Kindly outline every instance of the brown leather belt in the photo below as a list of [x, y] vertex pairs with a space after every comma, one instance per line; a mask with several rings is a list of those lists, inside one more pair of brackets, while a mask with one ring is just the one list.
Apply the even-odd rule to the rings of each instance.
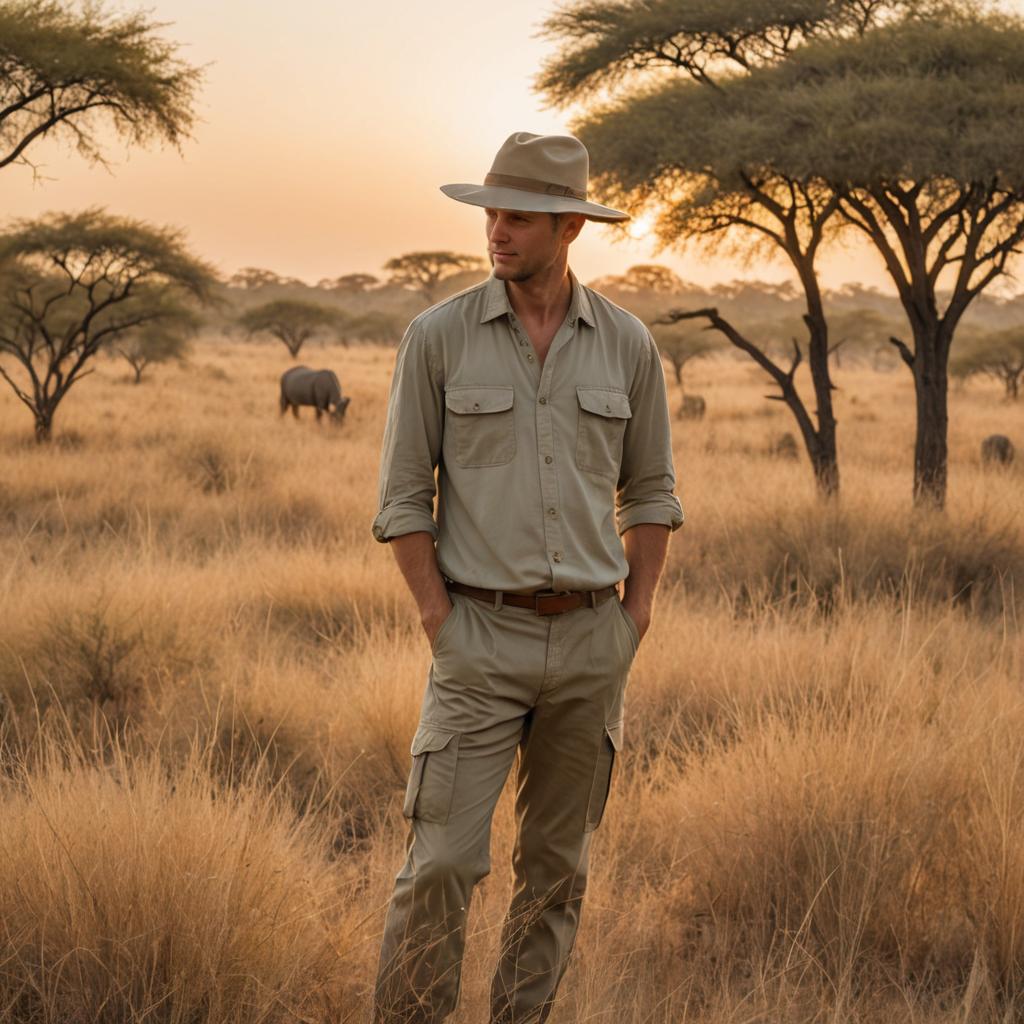
[[496, 609], [505, 605], [530, 609], [538, 615], [553, 615], [584, 607], [594, 607], [618, 593], [618, 584], [594, 591], [538, 591], [530, 595], [499, 591], [474, 587], [446, 579], [445, 583], [448, 590], [493, 605]]

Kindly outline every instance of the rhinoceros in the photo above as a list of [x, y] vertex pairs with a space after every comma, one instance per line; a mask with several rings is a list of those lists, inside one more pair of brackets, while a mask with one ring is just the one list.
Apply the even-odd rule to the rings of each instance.
[[677, 413], [680, 418], [687, 419], [703, 419], [706, 412], [706, 401], [704, 397], [699, 395], [684, 395], [680, 406]]
[[351, 398], [341, 396], [341, 387], [337, 375], [329, 369], [315, 370], [305, 366], [292, 367], [283, 373], [280, 380], [280, 411], [283, 416], [290, 406], [294, 415], [297, 419], [300, 405], [314, 406], [317, 420], [321, 418], [322, 413], [327, 412], [332, 420], [338, 423], [343, 421]]
[[997, 464], [1007, 466], [1013, 462], [1015, 452], [1013, 444], [1007, 436], [999, 434], [987, 436], [981, 443], [981, 457], [984, 464]]

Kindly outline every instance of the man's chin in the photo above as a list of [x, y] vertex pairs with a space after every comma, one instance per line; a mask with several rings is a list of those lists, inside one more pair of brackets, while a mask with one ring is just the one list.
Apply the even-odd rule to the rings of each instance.
[[527, 280], [534, 275], [532, 270], [496, 263], [492, 263], [493, 275], [496, 279], [504, 281], [521, 282]]

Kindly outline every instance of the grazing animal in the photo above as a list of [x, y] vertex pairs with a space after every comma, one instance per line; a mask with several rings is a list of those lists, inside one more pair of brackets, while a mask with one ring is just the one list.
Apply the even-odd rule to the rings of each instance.
[[771, 442], [768, 450], [770, 455], [781, 458], [792, 459], [797, 459], [799, 455], [799, 450], [797, 441], [793, 434], [787, 431], [783, 433]]
[[983, 463], [992, 464], [1008, 465], [1012, 463], [1015, 452], [1014, 447], [1009, 438], [1004, 435], [996, 434], [986, 437], [981, 443], [981, 456]]
[[706, 403], [704, 397], [699, 395], [684, 395], [678, 411], [679, 418], [690, 419], [702, 419], [706, 411]]
[[297, 419], [300, 405], [314, 406], [318, 422], [325, 411], [333, 421], [341, 424], [351, 398], [342, 397], [340, 383], [336, 374], [330, 370], [314, 370], [305, 366], [292, 367], [283, 373], [280, 380], [280, 411], [283, 416], [290, 406]]

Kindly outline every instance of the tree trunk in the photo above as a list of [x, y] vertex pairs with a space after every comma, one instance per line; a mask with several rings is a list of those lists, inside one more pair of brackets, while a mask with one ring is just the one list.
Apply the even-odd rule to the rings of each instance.
[[49, 408], [35, 411], [35, 438], [36, 442], [41, 444], [50, 442], [52, 438], [52, 423], [54, 410]]
[[914, 502], [918, 507], [927, 506], [944, 509], [947, 489], [948, 454], [948, 379], [946, 363], [947, 348], [937, 336], [918, 336], [915, 340], [915, 355], [913, 367], [917, 415], [914, 462]]
[[820, 496], [824, 498], [833, 498], [838, 495], [840, 482], [838, 461], [835, 443], [834, 432], [829, 446], [821, 442], [820, 434], [816, 452], [810, 453], [815, 480]]
[[828, 326], [819, 284], [813, 265], [813, 256], [799, 262], [798, 267], [807, 302], [807, 311], [804, 320], [809, 332], [808, 359], [815, 396], [817, 428], [812, 436], [804, 435], [820, 496], [827, 498], [837, 497], [840, 489], [840, 479], [837, 448], [837, 427], [832, 400], [833, 387], [830, 375]]
[[830, 499], [839, 495], [840, 479], [837, 449], [836, 427], [831, 398], [831, 383], [828, 371], [827, 334], [818, 340], [814, 336], [820, 328], [812, 327], [812, 341], [809, 361], [817, 404], [817, 429], [813, 438], [813, 445], [808, 443], [808, 450], [820, 496]]

